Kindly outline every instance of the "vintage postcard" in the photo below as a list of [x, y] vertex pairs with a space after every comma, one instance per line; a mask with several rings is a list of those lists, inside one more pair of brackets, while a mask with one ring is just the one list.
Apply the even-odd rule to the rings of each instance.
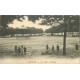
[[80, 15], [0, 15], [0, 64], [35, 64], [79, 64], [80, 62]]

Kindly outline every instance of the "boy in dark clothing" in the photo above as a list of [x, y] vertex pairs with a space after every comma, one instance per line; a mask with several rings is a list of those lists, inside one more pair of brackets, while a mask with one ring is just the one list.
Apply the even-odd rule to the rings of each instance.
[[21, 46], [21, 55], [23, 55], [24, 54], [24, 50], [22, 44]]
[[59, 51], [59, 45], [57, 43], [57, 51]]
[[50, 49], [49, 48], [48, 44], [47, 46], [46, 44], [46, 50]]
[[21, 52], [21, 48], [19, 47], [18, 47], [18, 54], [19, 56]]
[[52, 50], [54, 50], [54, 45], [52, 45]]
[[19, 52], [17, 50], [17, 46], [15, 46], [15, 53]]
[[77, 43], [76, 43], [75, 47], [76, 49], [77, 51], [79, 47]]
[[26, 51], [27, 51], [26, 47], [24, 47], [24, 55], [26, 55]]

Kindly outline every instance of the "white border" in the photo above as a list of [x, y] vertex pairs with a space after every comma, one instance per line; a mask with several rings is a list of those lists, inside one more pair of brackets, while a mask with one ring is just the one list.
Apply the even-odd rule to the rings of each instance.
[[5, 14], [8, 15], [15, 15], [13, 14], [17, 15], [21, 15], [19, 14], [23, 15], [21, 14], [26, 15], [37, 15], [35, 14], [40, 15], [45, 15], [43, 14], [47, 15], [51, 15], [49, 14], [55, 15], [53, 14], [58, 15], [64, 15], [62, 14], [67, 15], [65, 14], [70, 15], [79, 15], [80, 13], [80, 0], [1, 0], [3, 1], [0, 0], [0, 14], [5, 15]]
[[[45, 64], [41, 65], [40, 64], [36, 65], [22, 65], [24, 64], [17, 65], [19, 64], [14, 65], [10, 64], [12, 65], [7, 64], [3, 65], [1, 63], [0, 68], [0, 80], [80, 80], [80, 65], [75, 65], [75, 64], [73, 65], [69, 64], [71, 65], [65, 64], [66, 65], [62, 64], [60, 65], [58, 64], [54, 65], [56, 64], [50, 65], [52, 64], [43, 65]], [[0, 15], [80, 15], [80, 0], [2, 0], [2, 1], [0, 0]]]

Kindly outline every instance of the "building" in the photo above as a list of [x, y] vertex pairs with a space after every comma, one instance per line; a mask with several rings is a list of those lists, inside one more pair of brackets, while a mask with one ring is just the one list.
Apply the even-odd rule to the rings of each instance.
[[78, 37], [79, 36], [79, 32], [67, 32], [67, 36], [70, 37]]

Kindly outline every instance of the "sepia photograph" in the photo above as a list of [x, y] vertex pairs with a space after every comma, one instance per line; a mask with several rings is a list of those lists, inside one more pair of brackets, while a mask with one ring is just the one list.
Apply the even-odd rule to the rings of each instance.
[[0, 64], [5, 64], [3, 63], [10, 64], [45, 64], [79, 64], [80, 62], [80, 15], [0, 15]]

